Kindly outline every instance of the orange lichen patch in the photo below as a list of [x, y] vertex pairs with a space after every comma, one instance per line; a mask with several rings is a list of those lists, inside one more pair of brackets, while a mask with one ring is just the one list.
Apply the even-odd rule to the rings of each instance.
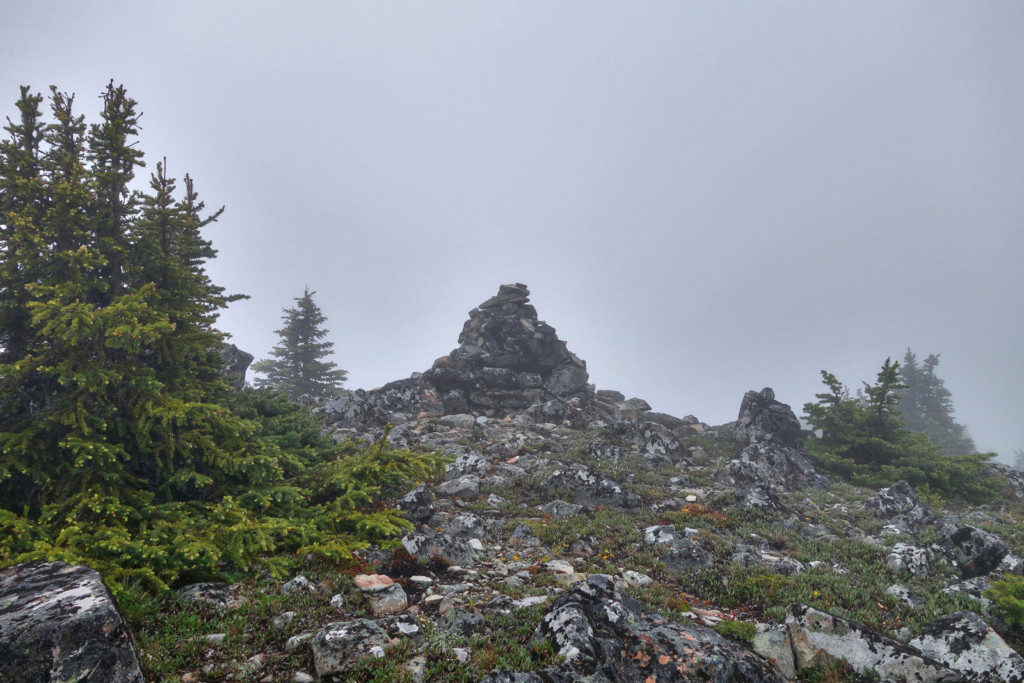
[[664, 665], [671, 661], [671, 658], [666, 655], [661, 655], [658, 659], [658, 663], [662, 665]]

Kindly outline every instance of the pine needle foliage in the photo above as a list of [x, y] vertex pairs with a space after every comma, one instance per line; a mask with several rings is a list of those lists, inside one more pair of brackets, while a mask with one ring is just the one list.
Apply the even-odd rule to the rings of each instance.
[[907, 429], [899, 408], [900, 392], [907, 388], [900, 381], [900, 363], [887, 358], [872, 384], [864, 383], [863, 389], [854, 394], [832, 373], [822, 370], [820, 375], [827, 390], [816, 395], [817, 401], [804, 404], [805, 418], [819, 435], [807, 442], [808, 452], [818, 466], [861, 485], [884, 486], [903, 479], [925, 492], [978, 503], [989, 500], [1000, 491], [999, 480], [986, 474], [985, 465], [995, 454], [974, 453], [958, 456], [946, 455], [924, 434]]
[[261, 373], [266, 377], [257, 377], [255, 383], [258, 388], [270, 387], [285, 393], [294, 401], [305, 395], [315, 398], [329, 397], [337, 393], [347, 376], [346, 372], [337, 368], [337, 363], [325, 359], [333, 353], [333, 342], [323, 341], [328, 332], [323, 326], [327, 318], [313, 300], [311, 291], [307, 287], [301, 297], [295, 298], [295, 308], [285, 308], [282, 318], [284, 326], [275, 332], [279, 337], [279, 342], [271, 352], [272, 358], [262, 360], [253, 365], [254, 372]]
[[90, 126], [74, 111], [74, 96], [51, 88], [49, 122], [42, 120], [42, 96], [22, 87], [17, 119], [8, 121], [0, 148], [0, 474], [0, 566], [39, 557], [86, 564], [100, 570], [117, 591], [126, 582], [162, 591], [179, 582], [235, 575], [259, 565], [276, 574], [308, 555], [342, 562], [367, 541], [395, 536], [410, 526], [397, 512], [379, 504], [403, 480], [429, 477], [440, 462], [435, 455], [390, 449], [385, 441], [372, 446], [336, 445], [321, 435], [319, 423], [306, 410], [266, 391], [233, 392], [222, 375], [224, 335], [214, 327], [218, 312], [236, 298], [211, 282], [204, 265], [217, 254], [201, 232], [221, 214], [207, 214], [188, 175], [180, 194], [164, 160], [157, 164], [146, 191], [131, 188], [144, 156], [135, 146], [139, 117], [124, 88], [111, 83], [103, 90], [100, 120]]
[[936, 371], [939, 361], [938, 354], [930, 354], [920, 363], [916, 355], [908, 348], [900, 369], [900, 379], [905, 388], [900, 393], [898, 406], [908, 429], [925, 434], [943, 453], [951, 455], [965, 455], [976, 451], [975, 444], [967, 433], [965, 426], [955, 421], [952, 394]]

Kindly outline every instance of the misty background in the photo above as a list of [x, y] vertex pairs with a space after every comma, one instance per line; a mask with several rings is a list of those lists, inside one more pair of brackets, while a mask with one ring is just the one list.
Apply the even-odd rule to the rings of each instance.
[[715, 424], [735, 419], [743, 392], [769, 385], [798, 411], [820, 389], [819, 370], [826, 367], [849, 385], [872, 379], [887, 355], [941, 353], [939, 370], [977, 446], [1008, 458], [1024, 444], [1024, 7], [1019, 3], [784, 3], [751, 5], [620, 3], [343, 3], [179, 2], [167, 7], [133, 2], [80, 3], [1, 1], [0, 90], [9, 116], [21, 84], [74, 91], [88, 120], [99, 110], [98, 94], [109, 78], [124, 84], [143, 110], [141, 144], [151, 169], [166, 154], [171, 175], [192, 174], [209, 205], [228, 209], [208, 234], [221, 254], [209, 269], [217, 283], [253, 298], [232, 305], [219, 324], [239, 346], [263, 358], [276, 341], [281, 312], [307, 285], [316, 291], [350, 387], [371, 388], [422, 370], [453, 348], [467, 312], [507, 282], [526, 282], [539, 313], [587, 364], [593, 383], [647, 399], [654, 409]]

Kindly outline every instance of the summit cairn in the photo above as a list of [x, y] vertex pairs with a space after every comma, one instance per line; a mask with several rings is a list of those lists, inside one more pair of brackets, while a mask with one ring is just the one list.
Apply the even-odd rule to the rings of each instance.
[[458, 339], [459, 347], [436, 361], [423, 377], [441, 393], [446, 413], [486, 410], [500, 412], [522, 410], [532, 405], [558, 399], [565, 401], [576, 398], [585, 403], [592, 397], [586, 363], [568, 350], [565, 342], [559, 339], [554, 328], [539, 320], [535, 307], [529, 304], [529, 290], [524, 283], [502, 284], [497, 294], [471, 311]]

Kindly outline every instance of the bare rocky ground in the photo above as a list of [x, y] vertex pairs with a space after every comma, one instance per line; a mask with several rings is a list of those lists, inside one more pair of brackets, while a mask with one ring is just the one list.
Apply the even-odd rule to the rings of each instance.
[[[346, 573], [309, 561], [308, 570], [283, 582], [260, 576], [239, 585], [195, 584], [157, 601], [122, 604], [147, 675], [158, 680], [357, 681], [502, 681], [857, 680], [863, 677], [916, 681], [1024, 681], [1024, 664], [1015, 635], [991, 615], [983, 592], [993, 579], [1024, 571], [1020, 480], [1007, 470], [1007, 497], [977, 509], [952, 509], [923, 500], [903, 482], [879, 491], [857, 488], [819, 475], [800, 450], [800, 424], [769, 388], [743, 396], [737, 422], [718, 427], [653, 411], [646, 401], [591, 387], [585, 367], [530, 307], [525, 285], [509, 285], [471, 313], [455, 350], [426, 372], [372, 391], [351, 392], [315, 406], [336, 439], [389, 439], [395, 446], [442, 451], [451, 460], [441, 481], [422, 482], [394, 501], [416, 528], [388, 546], [368, 548]], [[0, 597], [0, 641], [9, 608]]]

